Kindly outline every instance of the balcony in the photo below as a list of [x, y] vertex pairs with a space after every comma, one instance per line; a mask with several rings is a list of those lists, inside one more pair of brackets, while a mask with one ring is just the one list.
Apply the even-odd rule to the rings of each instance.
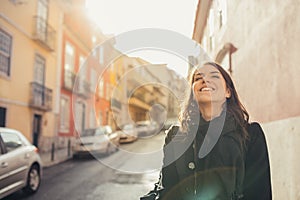
[[39, 16], [34, 16], [33, 21], [34, 19], [34, 24], [33, 39], [39, 43], [42, 46], [50, 51], [54, 51], [55, 37], [56, 32], [55, 31], [47, 22], [46, 20]]
[[73, 91], [75, 81], [76, 77], [76, 75], [73, 71], [67, 70], [65, 70], [64, 73], [64, 78], [63, 87], [68, 90], [71, 91]]
[[116, 108], [117, 110], [121, 110], [122, 105], [121, 102], [114, 98], [112, 98], [111, 101], [111, 106], [112, 108]]
[[51, 111], [52, 109], [52, 90], [36, 82], [31, 82], [30, 85], [31, 85], [30, 90], [30, 98], [29, 103], [30, 107], [38, 109], [44, 111]]
[[88, 82], [82, 78], [78, 77], [77, 76], [75, 86], [73, 92], [79, 96], [81, 96], [85, 98], [89, 98], [90, 96], [91, 91], [90, 87], [91, 87], [89, 82]]

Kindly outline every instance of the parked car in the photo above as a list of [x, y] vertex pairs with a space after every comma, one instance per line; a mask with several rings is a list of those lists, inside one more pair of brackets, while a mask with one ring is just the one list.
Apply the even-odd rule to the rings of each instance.
[[76, 139], [75, 145], [73, 148], [73, 157], [76, 157], [93, 154], [91, 155], [104, 154], [109, 155], [109, 154], [118, 150], [119, 142], [120, 137], [118, 133], [114, 132], [112, 132], [112, 128], [109, 126], [100, 126], [100, 127], [89, 129], [83, 130], [79, 138]]
[[127, 124], [123, 126], [120, 131], [118, 131], [119, 136], [120, 134], [120, 142], [121, 144], [134, 142], [135, 141], [137, 140], [137, 136], [138, 136], [136, 127], [132, 124]]
[[16, 130], [7, 128], [0, 128], [0, 192], [0, 199], [21, 189], [27, 194], [31, 194], [37, 192], [39, 188], [41, 182], [42, 168], [42, 164], [41, 159], [38, 153], [38, 149], [28, 141], [22, 133]]
[[159, 132], [159, 128], [158, 124], [154, 121], [151, 121], [147, 120], [145, 121], [140, 121], [136, 122], [136, 126], [138, 134], [138, 136], [144, 137], [148, 136], [152, 136], [154, 134]]

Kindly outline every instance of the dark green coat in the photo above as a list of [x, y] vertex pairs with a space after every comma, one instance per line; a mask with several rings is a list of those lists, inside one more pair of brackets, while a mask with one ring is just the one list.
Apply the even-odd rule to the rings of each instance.
[[[198, 125], [189, 129], [188, 133], [182, 133], [176, 125], [170, 129], [165, 140], [164, 153], [164, 166], [162, 170], [162, 184], [164, 189], [161, 195], [161, 199], [166, 200], [206, 200], [211, 199], [215, 200], [220, 199], [239, 199], [236, 197], [247, 199], [254, 199], [245, 197], [253, 193], [252, 188], [253, 183], [257, 184], [257, 179], [247, 186], [247, 194], [245, 194], [244, 187], [246, 179], [251, 179], [247, 170], [250, 166], [245, 161], [250, 158], [246, 153], [246, 149], [252, 149], [251, 146], [255, 146], [257, 142], [259, 147], [258, 153], [264, 154], [264, 156], [258, 159], [262, 160], [263, 164], [259, 174], [263, 174], [259, 178], [263, 177], [264, 182], [267, 186], [266, 192], [269, 194], [270, 198], [258, 198], [261, 199], [271, 199], [271, 193], [269, 170], [269, 163], [267, 155], [266, 146], [262, 130], [255, 128], [256, 133], [252, 134], [259, 140], [253, 143], [250, 136], [250, 142], [247, 142], [247, 145], [243, 145], [243, 140], [241, 136], [241, 129], [237, 124], [233, 117], [228, 113], [224, 121], [219, 117], [209, 122], [201, 119]], [[213, 140], [213, 136], [205, 142], [203, 142], [207, 134], [207, 130], [212, 128], [211, 135], [215, 134], [213, 127], [221, 125], [220, 135], [217, 135], [217, 141], [204, 157], [199, 156], [199, 151], [201, 146], [205, 146]], [[257, 158], [252, 156], [252, 160]], [[259, 169], [256, 165], [255, 170]]]

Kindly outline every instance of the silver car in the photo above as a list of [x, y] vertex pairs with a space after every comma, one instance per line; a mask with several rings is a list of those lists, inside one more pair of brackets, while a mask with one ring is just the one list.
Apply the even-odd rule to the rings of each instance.
[[123, 126], [122, 130], [118, 131], [118, 133], [120, 136], [120, 142], [121, 144], [130, 143], [136, 141], [138, 137], [137, 132], [137, 131], [136, 127], [132, 124], [127, 124]]
[[143, 138], [152, 136], [158, 133], [159, 133], [159, 128], [158, 124], [154, 121], [151, 121], [148, 120], [144, 121], [140, 121], [136, 122], [136, 126], [138, 134], [139, 137]]
[[75, 145], [73, 148], [73, 157], [76, 158], [86, 155], [97, 155], [104, 154], [108, 155], [118, 150], [119, 142], [119, 136], [116, 132], [112, 132], [112, 128], [110, 126], [106, 125], [107, 126], [100, 126], [96, 128], [86, 129], [82, 132], [79, 138], [77, 138]]
[[0, 199], [18, 190], [23, 189], [24, 192], [29, 194], [34, 193], [38, 190], [41, 182], [42, 164], [41, 159], [38, 153], [38, 149], [27, 140], [19, 131], [11, 129], [5, 128], [0, 128]]

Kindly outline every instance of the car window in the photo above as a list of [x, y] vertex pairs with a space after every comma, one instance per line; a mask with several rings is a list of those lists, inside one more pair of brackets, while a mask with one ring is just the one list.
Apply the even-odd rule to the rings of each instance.
[[105, 133], [105, 129], [103, 128], [98, 128], [96, 131], [95, 135], [103, 135]]
[[95, 131], [97, 130], [94, 129], [87, 129], [83, 131], [81, 135], [82, 136], [94, 136], [95, 135]]
[[8, 133], [5, 132], [1, 133], [1, 136], [6, 148], [7, 152], [9, 152], [14, 150], [24, 145], [23, 144], [23, 143], [21, 139], [17, 134], [13, 133]]
[[134, 126], [132, 125], [125, 125], [123, 129], [124, 130], [130, 130], [134, 128]]

